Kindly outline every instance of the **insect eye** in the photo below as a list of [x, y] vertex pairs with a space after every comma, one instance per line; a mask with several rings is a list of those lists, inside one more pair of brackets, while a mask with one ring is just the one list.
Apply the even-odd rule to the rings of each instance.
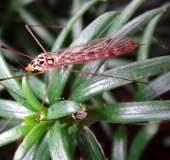
[[35, 64], [33, 66], [34, 69], [37, 69], [38, 66]]
[[52, 65], [54, 62], [54, 61], [53, 57], [47, 57], [47, 60], [48, 64]]
[[40, 65], [44, 64], [44, 61], [40, 61], [39, 63]]
[[35, 63], [34, 59], [32, 62], [31, 60], [31, 62], [32, 67]]

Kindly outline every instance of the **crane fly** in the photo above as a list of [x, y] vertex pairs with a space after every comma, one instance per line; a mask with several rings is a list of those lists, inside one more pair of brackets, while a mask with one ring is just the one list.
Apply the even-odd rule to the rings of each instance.
[[[82, 72], [65, 68], [64, 67], [65, 65], [74, 64], [85, 63], [97, 60], [106, 59], [106, 58], [115, 57], [129, 52], [140, 46], [142, 44], [135, 44], [131, 38], [125, 37], [115, 37], [113, 38], [104, 38], [93, 40], [87, 43], [84, 43], [67, 48], [52, 52], [45, 52], [40, 54], [36, 57], [25, 67], [24, 68], [25, 71], [38, 71], [38, 72], [34, 74], [40, 74], [44, 73], [44, 71], [55, 68], [60, 68], [66, 70], [68, 70], [74, 72], [79, 72], [82, 74], [100, 75], [96, 73], [86, 72]], [[6, 47], [1, 45], [1, 48], [3, 48], [20, 54], [20, 52], [17, 52]], [[13, 76], [15, 77], [5, 78], [5, 80], [15, 78], [19, 78], [22, 76]], [[99, 74], [102, 76], [112, 77], [113, 76]], [[28, 56], [27, 57], [32, 59], [32, 57]], [[42, 108], [42, 107], [41, 107], [40, 112], [41, 114]]]
[[[135, 44], [133, 40], [131, 38], [127, 37], [123, 37], [103, 38], [97, 39], [84, 43], [55, 51], [50, 52], [46, 52], [46, 51], [39, 42], [30, 29], [28, 25], [25, 26], [42, 49], [44, 52], [40, 54], [34, 58], [30, 56], [26, 55], [22, 53], [9, 48], [2, 45], [0, 45], [0, 48], [2, 48], [16, 53], [31, 59], [33, 60], [25, 67], [23, 67], [24, 70], [29, 72], [36, 71], [38, 72], [34, 73], [30, 73], [25, 76], [30, 76], [44, 73], [46, 70], [58, 68], [65, 70], [82, 74], [90, 75], [95, 76], [100, 76], [112, 78], [116, 78], [128, 81], [134, 82], [138, 82], [134, 80], [119, 77], [92, 72], [78, 71], [63, 67], [70, 64], [75, 64], [86, 63], [98, 60], [106, 59], [122, 55], [131, 51], [141, 46], [141, 44]], [[40, 117], [47, 94], [52, 80], [52, 76], [51, 76], [42, 104], [39, 111], [38, 120], [40, 120]], [[158, 98], [162, 101], [161, 97], [152, 89], [148, 83], [144, 82], [140, 82], [139, 83], [145, 84], [149, 86], [150, 88]], [[7, 80], [15, 78], [20, 78], [24, 76], [22, 75], [18, 75], [20, 76], [9, 77], [1, 79], [0, 81]], [[82, 115], [82, 117], [86, 115], [83, 111], [87, 110], [83, 106], [83, 110], [80, 114], [79, 112], [77, 117], [81, 117], [79, 116]]]
[[39, 54], [34, 60], [32, 60], [30, 64], [26, 67], [25, 68], [26, 71], [43, 71], [58, 67], [65, 66], [63, 65], [75, 64], [91, 62], [92, 61], [104, 59], [117, 56], [123, 54], [127, 53], [131, 51], [140, 46], [140, 44], [135, 44], [132, 39], [125, 37], [121, 37], [123, 38], [109, 38], [97, 39], [84, 44], [77, 45], [69, 48], [67, 48], [52, 52], [48, 52]]

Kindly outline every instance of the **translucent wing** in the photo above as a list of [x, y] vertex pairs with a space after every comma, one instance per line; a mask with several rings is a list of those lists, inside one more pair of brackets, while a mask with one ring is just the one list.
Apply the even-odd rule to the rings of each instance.
[[67, 56], [68, 53], [68, 56], [73, 55], [71, 56], [76, 56], [73, 54], [77, 54], [80, 53], [85, 50], [89, 50], [89, 51], [94, 48], [101, 43], [103, 43], [100, 45], [103, 46], [101, 45], [103, 44], [105, 40], [108, 40], [105, 38], [100, 38], [102, 39], [97, 39], [90, 41], [86, 43], [84, 43], [77, 45], [66, 48], [63, 48], [63, 49], [51, 52], [47, 52], [50, 54], [58, 56], [58, 57]]
[[48, 52], [48, 54], [50, 54], [54, 57], [56, 57], [57, 61], [60, 65], [64, 65], [76, 63], [83, 63], [96, 60], [98, 59], [102, 59], [116, 56], [127, 53], [136, 48], [140, 46], [139, 44], [135, 44], [131, 38], [125, 37], [116, 37], [114, 38], [106, 38], [98, 39], [91, 41], [87, 42], [89, 43], [84, 43], [67, 48], [59, 50], [55, 52]]

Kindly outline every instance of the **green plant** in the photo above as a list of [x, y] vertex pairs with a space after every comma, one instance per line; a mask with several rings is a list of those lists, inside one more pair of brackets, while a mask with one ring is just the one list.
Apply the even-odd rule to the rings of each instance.
[[[103, 92], [111, 96], [110, 90], [132, 83], [121, 79], [77, 74], [70, 78], [71, 72], [56, 69], [48, 94], [48, 99], [45, 104], [50, 108], [44, 108], [41, 119], [44, 121], [38, 122], [36, 120], [41, 103], [36, 97], [42, 101], [43, 94], [45, 91], [45, 84], [35, 77], [29, 77], [29, 81], [33, 86], [34, 95], [25, 77], [22, 80], [22, 84], [16, 79], [4, 81], [3, 84], [13, 91], [26, 98], [26, 100], [12, 93], [11, 94], [19, 103], [9, 100], [0, 99], [1, 116], [8, 118], [15, 112], [12, 118], [23, 118], [24, 122], [20, 125], [16, 127], [6, 131], [0, 135], [1, 146], [7, 144], [25, 136], [25, 138], [16, 151], [14, 159], [41, 159], [40, 157], [47, 159], [73, 159], [75, 150], [77, 145], [85, 159], [106, 159], [98, 142], [92, 132], [85, 126], [89, 126], [95, 121], [102, 121], [119, 123], [160, 121], [169, 119], [169, 111], [170, 101], [146, 101], [156, 97], [155, 93], [147, 86], [138, 85], [138, 91], [135, 92], [135, 102], [118, 103], [112, 102], [110, 105], [108, 100], [104, 101], [102, 97]], [[158, 8], [150, 10], [129, 21], [135, 10], [140, 6], [143, 1], [132, 1], [121, 13], [112, 11], [104, 13], [84, 29], [71, 45], [74, 45], [94, 39], [102, 35], [102, 37], [125, 36], [131, 37], [140, 29], [150, 22], [146, 32], [149, 31], [144, 37], [145, 46], [141, 47], [143, 57], [139, 56], [139, 60], [145, 60], [132, 63], [119, 67], [108, 69], [105, 61], [96, 62], [88, 64], [73, 66], [68, 67], [76, 70], [96, 72], [101, 72], [104, 74], [129, 79], [140, 80], [166, 72], [170, 69], [169, 63], [170, 57], [166, 56], [148, 59], [147, 53], [148, 53], [153, 30], [155, 29], [157, 20], [161, 17], [156, 15], [160, 15], [168, 8], [170, 4], [168, 3]], [[124, 125], [120, 125], [114, 135], [112, 159], [125, 159], [125, 157], [132, 159], [138, 159], [146, 145], [157, 131], [160, 123], [155, 123], [144, 127], [136, 137], [132, 145], [128, 157], [126, 154], [126, 129]], [[82, 15], [87, 10], [98, 1], [91, 1], [82, 8], [79, 13], [74, 16], [67, 25], [67, 29], [63, 29], [53, 46], [53, 50], [59, 49], [62, 45], [73, 25]], [[12, 72], [1, 55], [0, 61], [1, 69], [0, 74], [1, 78], [14, 76]], [[87, 120], [74, 120], [71, 116], [72, 114], [82, 110], [80, 103], [85, 104], [88, 113]], [[161, 92], [166, 91], [165, 82], [158, 86], [162, 80], [160, 76], [158, 79], [152, 82], [154, 88], [157, 94], [161, 94], [155, 87], [160, 86]], [[62, 97], [64, 90], [71, 80], [69, 98], [63, 102], [58, 99]], [[13, 8], [23, 15], [27, 15], [25, 18], [29, 16], [26, 11], [12, 3]], [[49, 80], [50, 72], [46, 72], [46, 84]], [[97, 101], [97, 105], [94, 105], [91, 99], [92, 97]], [[123, 154], [117, 148], [122, 147]], [[22, 116], [19, 111], [22, 109]], [[75, 139], [78, 142], [75, 146]], [[91, 104], [87, 105], [88, 100]], [[35, 88], [40, 85], [42, 87]], [[121, 140], [124, 143], [120, 144]], [[141, 138], [143, 143], [140, 142]], [[43, 28], [45, 32], [47, 30]], [[138, 153], [136, 150], [138, 147]]]

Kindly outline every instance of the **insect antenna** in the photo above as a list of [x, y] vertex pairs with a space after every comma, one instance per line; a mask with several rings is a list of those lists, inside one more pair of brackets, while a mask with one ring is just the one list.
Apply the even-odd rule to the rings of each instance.
[[12, 65], [8, 64], [8, 65], [11, 69], [16, 71], [21, 70], [22, 72], [23, 68], [24, 67], [19, 67], [15, 68], [17, 67], [14, 68]]
[[21, 55], [30, 59], [34, 59], [34, 58], [21, 52], [17, 51], [2, 45], [0, 45], [0, 48], [3, 48], [4, 49], [15, 53]]
[[[0, 84], [1, 85], [6, 89], [15, 94], [24, 100], [27, 100], [25, 98], [13, 91], [1, 83]], [[3, 81], [5, 79], [0, 79], [0, 81]]]
[[24, 68], [24, 67], [21, 63], [20, 64], [18, 60], [16, 60], [17, 62], [20, 66], [20, 69], [18, 66], [18, 69], [23, 70]]
[[[152, 38], [156, 43], [157, 44], [161, 47], [169, 51], [170, 51], [169, 47], [168, 49], [164, 44], [159, 43], [157, 39], [156, 38], [152, 36]], [[140, 31], [141, 29], [142, 33], [144, 30], [142, 28], [138, 27]]]

